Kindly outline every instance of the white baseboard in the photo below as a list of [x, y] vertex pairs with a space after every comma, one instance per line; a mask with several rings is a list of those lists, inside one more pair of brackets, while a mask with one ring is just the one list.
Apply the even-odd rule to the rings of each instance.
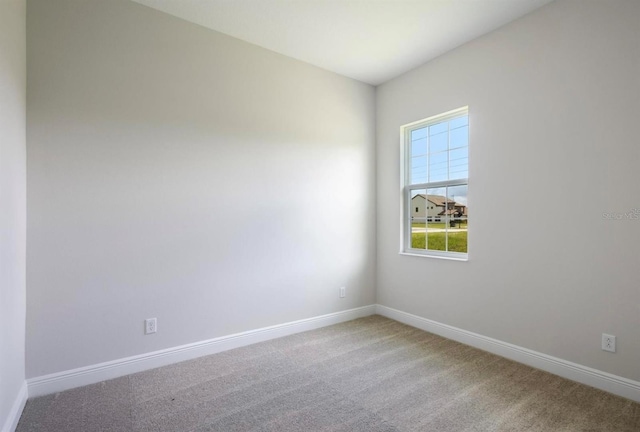
[[29, 379], [16, 400], [11, 415], [1, 432], [13, 432], [22, 412], [28, 395], [34, 397], [53, 393], [183, 361], [305, 331], [311, 330], [370, 315], [378, 314], [412, 326], [536, 368], [578, 382], [636, 401], [640, 403], [640, 382], [621, 377], [481, 335], [381, 305], [372, 305], [362, 307], [221, 337], [103, 363]]
[[66, 371], [28, 379], [28, 394], [32, 397], [49, 394], [73, 388], [96, 383], [126, 375], [228, 350], [284, 336], [315, 329], [375, 314], [376, 306], [371, 305], [353, 309], [286, 323], [244, 332], [162, 350]]
[[578, 364], [521, 347], [424, 318], [378, 304], [375, 313], [406, 324], [477, 348], [577, 382], [585, 384], [640, 403], [640, 382], [628, 379]]
[[3, 427], [1, 431], [4, 432], [14, 432], [17, 426], [28, 398], [28, 390], [27, 383], [23, 381], [23, 383], [11, 409]]

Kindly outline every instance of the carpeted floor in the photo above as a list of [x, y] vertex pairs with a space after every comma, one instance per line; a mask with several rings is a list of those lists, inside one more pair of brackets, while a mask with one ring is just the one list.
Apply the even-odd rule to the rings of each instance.
[[640, 431], [640, 404], [608, 394], [378, 316], [373, 316], [144, 372], [28, 401], [16, 431], [84, 432], [99, 431], [198, 431], [263, 431], [292, 432], [335, 431], [373, 432], [410, 431], [617, 431]]

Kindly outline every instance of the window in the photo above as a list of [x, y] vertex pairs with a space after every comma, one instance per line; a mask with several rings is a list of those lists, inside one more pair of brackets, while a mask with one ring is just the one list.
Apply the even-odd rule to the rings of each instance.
[[[469, 135], [468, 106], [401, 127], [403, 162], [403, 253], [463, 259], [467, 259], [468, 209], [467, 203], [468, 181], [468, 157]], [[409, 210], [415, 207], [416, 213]]]

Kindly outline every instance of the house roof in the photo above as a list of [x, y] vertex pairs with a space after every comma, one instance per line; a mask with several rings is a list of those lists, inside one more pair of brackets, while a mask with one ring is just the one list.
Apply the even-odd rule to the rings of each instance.
[[[445, 206], [448, 199], [444, 196], [436, 195], [432, 195], [418, 194], [412, 198], [412, 200], [416, 198], [416, 197], [420, 197], [424, 199], [426, 195], [427, 200], [438, 206]], [[454, 206], [464, 206], [463, 204], [457, 203], [454, 202]]]
[[453, 215], [457, 214], [458, 211], [453, 209], [448, 209], [450, 210], [444, 210], [437, 215]]

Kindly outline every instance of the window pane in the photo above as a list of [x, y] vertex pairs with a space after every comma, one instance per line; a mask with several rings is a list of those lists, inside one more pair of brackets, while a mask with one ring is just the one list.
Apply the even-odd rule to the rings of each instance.
[[429, 152], [432, 153], [447, 151], [448, 147], [448, 135], [446, 130], [443, 132], [429, 137]]
[[425, 249], [426, 241], [426, 229], [425, 225], [427, 208], [426, 203], [426, 192], [423, 188], [422, 190], [412, 190], [411, 193], [410, 211], [411, 231], [410, 235], [411, 237], [411, 248], [416, 249]]
[[411, 146], [411, 155], [412, 157], [426, 155], [427, 153], [427, 139], [425, 138], [424, 138], [412, 141]]
[[450, 121], [450, 128], [453, 129], [463, 126], [467, 126], [468, 124], [468, 115], [463, 115], [465, 116], [458, 117], [451, 120]]
[[468, 147], [462, 147], [449, 151], [449, 179], [453, 179], [468, 178]]
[[423, 127], [425, 128], [416, 129], [411, 132], [410, 163], [411, 163], [410, 174], [410, 184], [423, 183], [427, 182], [427, 137], [428, 127]]
[[431, 136], [442, 133], [447, 131], [448, 127], [447, 121], [435, 124], [429, 126], [429, 132], [430, 136]]
[[468, 147], [461, 147], [453, 149], [449, 152], [449, 158], [452, 165], [457, 164], [463, 163], [466, 165], [468, 162]]
[[427, 190], [427, 203], [428, 209], [426, 214], [427, 218], [427, 228], [426, 249], [433, 250], [446, 251], [446, 200], [446, 188], [431, 188]]
[[468, 214], [467, 199], [467, 185], [460, 185], [458, 186], [449, 186], [447, 191], [448, 205], [449, 207], [447, 240], [448, 250], [452, 252], [456, 252], [467, 253]]
[[411, 130], [410, 155], [411, 162], [409, 184], [414, 184], [444, 181], [454, 179], [468, 178], [468, 116], [462, 116], [448, 121], [437, 123], [428, 127]]
[[416, 129], [411, 132], [411, 139], [412, 141], [420, 139], [426, 138], [427, 134], [427, 129], [428, 128], [424, 127], [422, 128]]
[[468, 146], [468, 126], [464, 126], [450, 130], [450, 149], [455, 149], [453, 148]]
[[448, 180], [448, 167], [447, 152], [440, 152], [442, 153], [431, 154], [429, 155], [428, 178], [429, 182]]
[[427, 156], [417, 156], [411, 158], [410, 184], [425, 183], [427, 180]]

